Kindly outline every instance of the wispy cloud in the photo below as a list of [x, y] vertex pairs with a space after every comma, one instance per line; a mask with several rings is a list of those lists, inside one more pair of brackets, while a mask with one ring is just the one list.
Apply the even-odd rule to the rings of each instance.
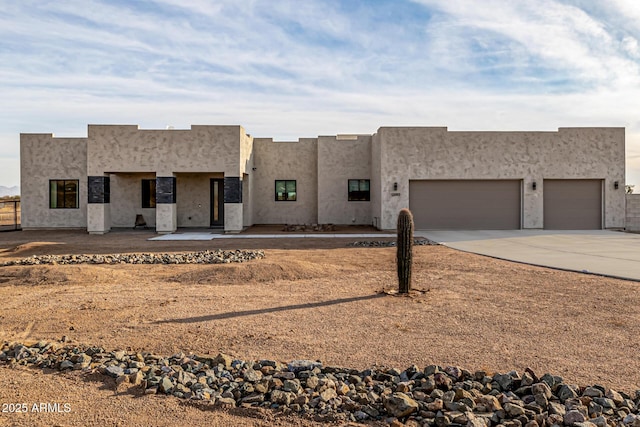
[[[444, 125], [454, 129], [554, 129], [559, 126], [628, 126], [629, 180], [640, 182], [640, 124], [637, 114], [640, 95], [640, 5], [632, 0], [613, 0], [605, 4], [591, 0], [484, 0], [356, 0], [345, 2], [334, 0], [285, 1], [179, 0], [69, 0], [62, 2], [5, 2], [0, 22], [0, 88], [3, 94], [0, 163], [16, 162], [19, 132], [53, 132], [59, 135], [85, 135], [87, 123], [138, 123], [145, 127], [186, 126], [192, 123], [242, 123], [251, 134], [281, 138], [348, 132], [374, 132], [379, 125]], [[0, 184], [17, 184], [17, 168], [0, 168]]]

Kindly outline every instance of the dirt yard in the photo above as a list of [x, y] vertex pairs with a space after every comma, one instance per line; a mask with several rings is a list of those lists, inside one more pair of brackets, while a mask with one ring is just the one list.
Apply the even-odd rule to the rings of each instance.
[[[463, 253], [439, 246], [415, 246], [414, 287], [426, 291], [409, 299], [380, 293], [381, 289], [395, 289], [395, 248], [355, 248], [345, 246], [351, 239], [295, 239], [150, 242], [153, 232], [117, 232], [95, 237], [82, 232], [22, 232], [0, 233], [0, 261], [40, 254], [61, 254], [139, 252], [177, 252], [223, 248], [265, 248], [265, 259], [242, 264], [206, 265], [73, 265], [0, 267], [0, 341], [60, 340], [65, 335], [75, 343], [101, 346], [109, 350], [130, 349], [169, 355], [179, 352], [206, 354], [228, 353], [243, 359], [319, 359], [325, 364], [363, 369], [374, 364], [402, 368], [435, 364], [503, 372], [531, 367], [539, 376], [548, 371], [578, 385], [600, 384], [631, 393], [640, 387], [637, 359], [640, 349], [640, 295], [638, 283], [539, 268]], [[171, 397], [141, 395], [137, 389], [118, 389], [98, 375], [47, 373], [37, 369], [0, 367], [0, 403], [69, 402], [70, 413], [0, 413], [0, 425], [114, 425], [313, 426], [318, 424], [295, 417], [282, 417], [267, 411], [242, 410], [223, 411]]]

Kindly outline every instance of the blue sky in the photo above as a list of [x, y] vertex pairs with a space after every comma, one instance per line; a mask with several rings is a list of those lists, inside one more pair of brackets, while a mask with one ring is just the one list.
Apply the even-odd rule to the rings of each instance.
[[450, 130], [550, 130], [572, 126], [622, 126], [627, 128], [627, 183], [640, 185], [640, 2], [633, 0], [324, 0], [285, 1], [231, 0], [103, 0], [0, 0], [0, 185], [19, 185], [19, 133], [53, 133], [57, 136], [86, 136], [87, 123], [139, 124], [143, 128], [187, 128], [192, 124], [242, 124], [249, 134], [286, 140], [338, 133], [372, 133], [382, 125], [448, 126]]

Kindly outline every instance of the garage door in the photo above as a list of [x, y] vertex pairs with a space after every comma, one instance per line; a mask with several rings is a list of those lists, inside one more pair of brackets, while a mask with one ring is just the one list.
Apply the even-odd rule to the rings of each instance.
[[484, 229], [488, 230], [503, 229], [519, 229], [521, 222], [521, 180], [414, 180], [409, 182], [409, 206], [414, 216], [415, 228], [420, 229]]
[[602, 180], [544, 180], [543, 192], [544, 214], [544, 229], [565, 229], [569, 230], [582, 229], [602, 229]]

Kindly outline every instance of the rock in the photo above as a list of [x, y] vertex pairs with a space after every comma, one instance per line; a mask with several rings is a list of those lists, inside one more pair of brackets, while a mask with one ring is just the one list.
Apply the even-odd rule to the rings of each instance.
[[258, 404], [264, 402], [265, 399], [264, 394], [258, 393], [243, 397], [241, 400], [242, 403], [251, 404], [251, 405]]
[[466, 427], [487, 427], [487, 420], [481, 417], [471, 417], [466, 424]]
[[105, 369], [105, 373], [110, 376], [116, 378], [122, 375], [124, 375], [124, 369], [119, 366], [110, 366]]
[[522, 376], [520, 384], [521, 388], [522, 387], [530, 386], [534, 384], [534, 379], [528, 371], [526, 371]]
[[219, 353], [214, 360], [214, 363], [223, 365], [226, 369], [230, 369], [233, 361], [233, 358], [227, 354]]
[[510, 417], [512, 418], [516, 418], [521, 415], [525, 415], [525, 411], [523, 407], [508, 402], [503, 405], [505, 413]]
[[295, 360], [290, 362], [287, 366], [289, 371], [295, 373], [293, 374], [306, 370], [311, 371], [315, 368], [321, 368], [322, 366], [321, 362], [306, 360]]
[[322, 401], [326, 402], [337, 397], [336, 389], [328, 388], [321, 393], [320, 392], [320, 397]]
[[143, 380], [144, 380], [144, 376], [143, 372], [139, 371], [136, 372], [129, 375], [129, 381], [131, 384], [136, 386], [142, 384]]
[[499, 401], [495, 396], [489, 395], [484, 395], [477, 398], [476, 402], [478, 410], [483, 409], [487, 412], [495, 412], [503, 409], [503, 408]]
[[310, 388], [310, 389], [314, 390], [318, 387], [319, 383], [319, 378], [315, 376], [312, 376], [306, 379], [306, 387]]
[[573, 410], [569, 411], [564, 415], [563, 420], [564, 424], [568, 426], [572, 426], [576, 424], [577, 423], [581, 423], [585, 421], [585, 417], [580, 411], [576, 410]]
[[447, 427], [451, 424], [451, 420], [447, 415], [440, 411], [436, 414], [435, 421], [435, 425], [438, 427]]
[[606, 398], [594, 398], [593, 401], [601, 406], [606, 409], [615, 409], [616, 407], [615, 403], [612, 399]]
[[343, 396], [348, 394], [350, 392], [350, 388], [347, 384], [343, 383], [341, 383], [336, 387], [336, 391], [339, 396]]
[[565, 406], [557, 402], [549, 402], [548, 410], [550, 414], [557, 414], [564, 417], [567, 411], [566, 410]]
[[612, 389], [608, 389], [605, 395], [607, 399], [611, 399], [616, 405], [620, 405], [624, 400], [624, 399], [621, 394]]
[[367, 420], [369, 417], [370, 416], [366, 413], [360, 410], [357, 411], [353, 413], [356, 420], [356, 421], [360, 421], [359, 422]]
[[435, 383], [436, 387], [442, 390], [448, 390], [451, 388], [452, 382], [451, 378], [445, 374], [443, 373], [437, 372], [439, 373], [435, 373], [433, 379]]
[[587, 387], [582, 394], [582, 396], [593, 397], [591, 398], [598, 397], [603, 397], [604, 393], [600, 390], [598, 388], [592, 387]]
[[573, 387], [569, 387], [571, 386], [564, 384], [562, 385], [561, 385], [557, 392], [557, 395], [559, 399], [563, 402], [569, 399], [577, 398], [577, 394]]
[[236, 402], [233, 398], [229, 398], [219, 397], [221, 398], [216, 398], [214, 405], [214, 406], [218, 407], [227, 408], [235, 408], [236, 406]]
[[271, 401], [278, 404], [285, 405], [285, 406], [290, 404], [292, 400], [292, 395], [291, 393], [280, 390], [273, 390], [271, 393]]
[[244, 373], [243, 377], [245, 381], [252, 382], [257, 382], [261, 380], [263, 376], [262, 372], [253, 370], [254, 369], [249, 369], [244, 372]]
[[386, 408], [390, 415], [400, 418], [400, 417], [404, 417], [412, 413], [417, 411], [419, 407], [418, 403], [405, 394], [403, 393], [394, 393], [384, 400], [384, 407]]
[[60, 366], [60, 370], [71, 369], [74, 367], [74, 363], [68, 360], [65, 360], [61, 362]]
[[174, 386], [173, 382], [167, 377], [163, 377], [159, 385], [158, 390], [166, 394], [171, 394], [169, 393], [173, 390]]
[[396, 385], [396, 392], [400, 392], [405, 393], [409, 392], [411, 388], [411, 384], [408, 382], [401, 382]]
[[547, 399], [551, 398], [552, 394], [552, 392], [548, 384], [543, 382], [541, 383], [537, 383], [532, 385], [532, 393], [534, 396], [537, 395], [543, 395]]
[[298, 379], [293, 379], [295, 380], [285, 380], [283, 386], [284, 391], [291, 392], [295, 394], [297, 394], [301, 392], [302, 388]]
[[510, 391], [513, 384], [513, 378], [508, 374], [497, 374], [493, 376], [493, 381], [494, 381], [499, 385], [501, 390], [504, 391]]
[[445, 367], [444, 372], [455, 380], [459, 380], [462, 376], [462, 369], [458, 367], [454, 366], [449, 366]]

